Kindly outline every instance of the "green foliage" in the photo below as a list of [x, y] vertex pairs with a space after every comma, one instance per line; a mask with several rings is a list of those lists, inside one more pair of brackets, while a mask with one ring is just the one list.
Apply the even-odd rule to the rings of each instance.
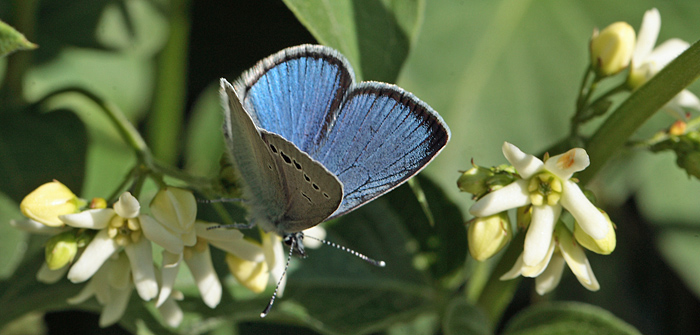
[[18, 50], [28, 50], [35, 49], [37, 46], [26, 39], [26, 37], [22, 34], [4, 22], [0, 21], [0, 58]]
[[580, 303], [570, 302], [562, 302], [537, 305], [529, 308], [516, 315], [504, 329], [504, 334], [513, 335], [526, 335], [569, 334], [575, 335], [582, 334], [621, 335], [637, 335], [641, 333], [628, 324], [616, 317], [611, 313], [598, 307]]

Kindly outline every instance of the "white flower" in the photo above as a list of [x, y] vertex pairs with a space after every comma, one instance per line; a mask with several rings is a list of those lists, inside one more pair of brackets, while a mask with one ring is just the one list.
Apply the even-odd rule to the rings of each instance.
[[124, 192], [112, 208], [93, 209], [74, 214], [63, 215], [59, 216], [65, 224], [72, 227], [99, 230], [92, 240], [87, 246], [80, 257], [68, 272], [68, 279], [75, 283], [83, 282], [89, 279], [101, 268], [102, 264], [114, 254], [123, 249], [128, 257], [135, 286], [141, 298], [147, 301], [155, 297], [159, 291], [155, 276], [155, 271], [152, 259], [152, 251], [150, 241], [142, 236], [141, 223], [148, 216], [140, 215], [140, 205], [137, 199], [128, 192]]
[[286, 282], [286, 277], [282, 277], [286, 260], [281, 237], [273, 232], [268, 233], [261, 232], [262, 245], [243, 239], [242, 240], [253, 252], [262, 257], [249, 258], [245, 258], [239, 253], [228, 253], [226, 259], [230, 271], [237, 281], [247, 288], [256, 293], [262, 292], [267, 286], [270, 277], [275, 284], [279, 282], [278, 296], [282, 296]]
[[594, 275], [590, 264], [583, 249], [575, 241], [571, 233], [561, 223], [556, 229], [547, 250], [545, 258], [540, 262], [531, 266], [526, 265], [523, 260], [524, 256], [524, 252], [520, 256], [512, 269], [500, 277], [501, 280], [506, 280], [513, 279], [520, 275], [527, 277], [536, 277], [536, 290], [538, 294], [543, 295], [553, 290], [557, 286], [560, 281], [565, 264], [567, 264], [582, 285], [592, 291], [597, 291], [600, 287], [598, 282]]
[[122, 253], [118, 253], [106, 260], [100, 267], [81, 291], [74, 297], [68, 299], [69, 304], [78, 304], [83, 302], [94, 295], [99, 303], [103, 308], [99, 321], [100, 327], [106, 327], [115, 323], [121, 318], [127, 308], [128, 302], [134, 287], [131, 277], [131, 269], [129, 260]]
[[504, 155], [522, 178], [479, 199], [470, 209], [471, 214], [478, 217], [485, 217], [510, 209], [532, 204], [532, 219], [526, 235], [523, 256], [524, 265], [534, 266], [542, 262], [547, 255], [555, 225], [563, 208], [567, 209], [578, 222], [583, 231], [595, 239], [602, 239], [607, 235], [609, 227], [608, 222], [601, 212], [588, 200], [575, 182], [570, 180], [573, 174], [586, 168], [589, 164], [589, 158], [584, 149], [576, 148], [565, 153], [549, 158], [545, 163], [533, 156], [525, 153], [512, 144], [505, 142], [502, 148]]
[[[645, 13], [639, 32], [634, 52], [632, 58], [629, 76], [627, 82], [632, 89], [636, 89], [645, 83], [679, 55], [689, 47], [689, 43], [677, 38], [670, 39], [654, 48], [660, 30], [661, 22], [660, 14], [655, 7]], [[668, 103], [664, 107], [664, 109], [685, 120], [685, 112], [682, 107], [691, 108], [696, 110], [700, 110], [700, 99], [688, 90], [683, 90]]]

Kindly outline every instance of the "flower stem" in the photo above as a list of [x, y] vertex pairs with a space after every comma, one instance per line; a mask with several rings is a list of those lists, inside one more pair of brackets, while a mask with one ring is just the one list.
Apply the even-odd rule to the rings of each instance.
[[700, 43], [696, 42], [641, 87], [635, 91], [623, 102], [619, 106], [592, 136], [588, 142], [586, 147], [591, 163], [589, 167], [580, 173], [578, 177], [584, 185], [604, 166], [607, 161], [623, 147], [625, 143], [638, 128], [657, 111], [700, 76]]
[[522, 277], [510, 280], [501, 281], [500, 277], [509, 270], [515, 263], [523, 249], [525, 236], [525, 232], [521, 232], [514, 237], [501, 258], [495, 266], [478, 299], [478, 304], [488, 315], [492, 325], [497, 325], [503, 313], [511, 301], [520, 282]]
[[91, 100], [98, 105], [105, 114], [112, 122], [124, 141], [134, 150], [140, 162], [149, 167], [153, 165], [153, 160], [149, 149], [145, 142], [139, 133], [119, 108], [114, 104], [105, 100], [91, 92], [81, 87], [68, 87], [51, 92], [35, 104], [39, 105], [52, 98], [61, 94], [68, 93], [75, 93], [80, 94]]
[[170, 32], [166, 45], [157, 57], [155, 94], [151, 112], [146, 121], [145, 135], [151, 145], [154, 155], [160, 160], [169, 164], [174, 164], [177, 160], [185, 107], [186, 93], [187, 52], [189, 35], [188, 0], [172, 0], [164, 10], [167, 14], [169, 22]]

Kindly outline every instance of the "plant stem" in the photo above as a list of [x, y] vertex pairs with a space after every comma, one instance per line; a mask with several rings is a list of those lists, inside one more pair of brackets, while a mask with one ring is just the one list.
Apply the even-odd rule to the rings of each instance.
[[84, 96], [97, 104], [100, 108], [110, 120], [115, 127], [122, 138], [135, 152], [140, 162], [149, 167], [153, 166], [153, 160], [150, 151], [145, 142], [139, 133], [119, 108], [114, 104], [105, 100], [86, 89], [79, 87], [68, 87], [51, 92], [35, 104], [39, 105], [56, 96], [67, 93], [76, 93]]
[[610, 158], [620, 150], [635, 131], [650, 117], [700, 76], [700, 43], [696, 42], [641, 87], [630, 95], [610, 116], [593, 135], [588, 142], [586, 149], [590, 158], [591, 165], [578, 176], [584, 186], [599, 171]]
[[173, 0], [165, 10], [168, 14], [170, 33], [166, 45], [157, 58], [157, 74], [154, 99], [151, 113], [147, 121], [146, 136], [156, 157], [161, 161], [171, 164], [176, 164], [185, 109], [186, 93], [187, 53], [189, 33], [188, 0]]

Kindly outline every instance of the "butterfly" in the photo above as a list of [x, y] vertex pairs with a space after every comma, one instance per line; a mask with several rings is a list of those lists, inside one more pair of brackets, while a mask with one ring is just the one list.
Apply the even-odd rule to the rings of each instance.
[[262, 60], [242, 75], [233, 85], [222, 77], [220, 92], [224, 109], [223, 131], [228, 153], [243, 185], [242, 191], [249, 208], [249, 222], [280, 235], [303, 256], [302, 231], [352, 211], [398, 186], [423, 169], [447, 144], [451, 133], [442, 118], [428, 105], [398, 86], [377, 82], [355, 82], [353, 70], [346, 58], [334, 49], [318, 45], [302, 45], [285, 49]]

